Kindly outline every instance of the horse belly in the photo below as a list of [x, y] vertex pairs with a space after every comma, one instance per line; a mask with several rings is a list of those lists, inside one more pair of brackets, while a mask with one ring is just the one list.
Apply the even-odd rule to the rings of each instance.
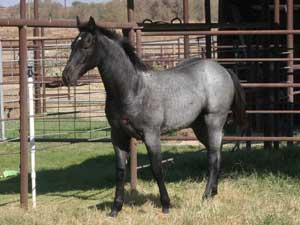
[[164, 115], [164, 121], [163, 125], [161, 129], [163, 133], [189, 127], [196, 119], [199, 115], [201, 113], [203, 104], [202, 103], [201, 99], [197, 98], [188, 98], [184, 100], [186, 101], [179, 100], [175, 101], [172, 103], [167, 104], [167, 106]]

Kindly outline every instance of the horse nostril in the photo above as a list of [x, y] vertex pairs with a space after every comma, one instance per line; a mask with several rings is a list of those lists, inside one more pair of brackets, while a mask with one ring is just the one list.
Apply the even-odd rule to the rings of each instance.
[[65, 86], [69, 85], [69, 80], [70, 82], [69, 75], [69, 70], [70, 70], [69, 66], [66, 66], [63, 71], [62, 74], [62, 79]]
[[63, 74], [62, 79], [65, 86], [69, 85], [69, 77]]

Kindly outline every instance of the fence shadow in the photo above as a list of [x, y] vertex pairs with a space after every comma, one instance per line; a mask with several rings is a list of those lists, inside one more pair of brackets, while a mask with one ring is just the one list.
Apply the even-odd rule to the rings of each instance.
[[[114, 187], [115, 184], [114, 179], [114, 160], [112, 155], [106, 155], [88, 159], [80, 164], [76, 164], [66, 168], [45, 170], [37, 172], [37, 181], [39, 194], [52, 193], [58, 193], [62, 194], [67, 191], [82, 191], [95, 189], [98, 190]], [[222, 169], [221, 179], [225, 179], [228, 177], [237, 179], [241, 176], [246, 176], [254, 173], [262, 177], [270, 173], [279, 174], [295, 179], [300, 179], [300, 152], [297, 146], [293, 149], [281, 149], [278, 151], [255, 150], [250, 152], [243, 151], [231, 152], [227, 151], [223, 152]], [[200, 151], [190, 150], [187, 148], [186, 152], [167, 151], [163, 152], [163, 158], [174, 158], [174, 164], [165, 165], [165, 178], [166, 182], [176, 182], [189, 179], [199, 181], [206, 177], [207, 171], [207, 164], [206, 151]], [[0, 181], [0, 194], [8, 194], [19, 193], [19, 177], [12, 178]], [[150, 168], [145, 168], [138, 171], [138, 178], [144, 180], [148, 181], [153, 179]], [[138, 154], [138, 161], [140, 165], [149, 163], [146, 154]], [[157, 198], [153, 196], [144, 196], [146, 198]], [[138, 197], [143, 201], [143, 196]]]

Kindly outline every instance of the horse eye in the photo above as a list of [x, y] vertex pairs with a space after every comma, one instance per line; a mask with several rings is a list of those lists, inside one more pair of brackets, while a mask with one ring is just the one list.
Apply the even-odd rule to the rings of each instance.
[[92, 39], [89, 37], [90, 38], [86, 38], [83, 42], [82, 44], [83, 48], [87, 49], [88, 48], [90, 47], [92, 43]]
[[83, 43], [82, 47], [85, 49], [88, 49], [91, 45], [91, 43], [90, 42], [87, 42]]

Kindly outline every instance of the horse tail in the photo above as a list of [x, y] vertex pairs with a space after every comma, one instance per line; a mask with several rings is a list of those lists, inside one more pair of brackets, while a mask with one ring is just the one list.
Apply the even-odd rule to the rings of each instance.
[[230, 74], [233, 81], [234, 85], [235, 92], [233, 102], [231, 106], [231, 108], [233, 115], [234, 119], [238, 124], [243, 131], [248, 125], [247, 117], [246, 112], [246, 107], [245, 94], [243, 89], [236, 74], [230, 69], [228, 69], [229, 74]]

